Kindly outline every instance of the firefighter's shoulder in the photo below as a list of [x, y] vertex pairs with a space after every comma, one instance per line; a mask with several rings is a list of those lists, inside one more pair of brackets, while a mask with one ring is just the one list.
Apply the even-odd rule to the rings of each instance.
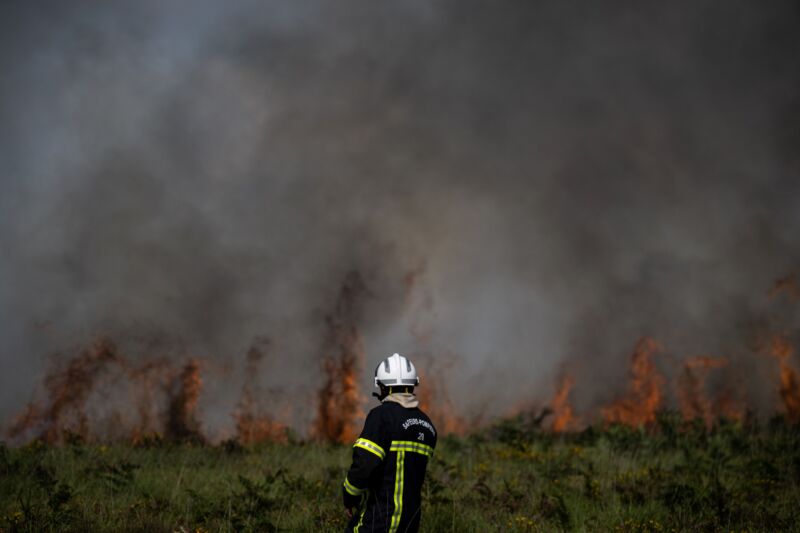
[[389, 405], [387, 405], [391, 402], [384, 402], [386, 403], [381, 403], [370, 410], [367, 415], [367, 419], [372, 418], [382, 418], [387, 416], [391, 409]]
[[391, 415], [385, 404], [380, 404], [369, 411], [366, 417], [364, 425], [364, 433], [373, 435], [376, 438], [382, 438], [385, 433], [385, 428], [391, 424]]

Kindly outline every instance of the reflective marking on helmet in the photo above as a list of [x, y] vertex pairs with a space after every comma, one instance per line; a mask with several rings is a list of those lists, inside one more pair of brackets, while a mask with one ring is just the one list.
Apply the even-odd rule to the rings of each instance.
[[384, 362], [384, 367], [386, 372], [389, 373], [390, 371], [390, 360], [388, 357]]
[[360, 489], [352, 484], [346, 477], [343, 484], [345, 489], [349, 494], [353, 496], [357, 496], [361, 495], [365, 493], [367, 489]]
[[358, 447], [366, 450], [376, 455], [382, 460], [385, 458], [385, 452], [383, 448], [377, 444], [367, 439], [360, 438], [355, 442], [354, 447]]
[[395, 385], [415, 386], [418, 384], [418, 380], [408, 379], [381, 379], [378, 381], [384, 385], [396, 384]]
[[423, 443], [412, 441], [393, 441], [390, 447], [390, 451], [397, 451], [398, 453], [405, 452], [411, 452], [421, 454], [431, 458], [433, 454], [434, 449], [430, 446]]
[[411, 373], [412, 371], [412, 369], [410, 361], [407, 358], [406, 361], [407, 372]]
[[404, 480], [404, 463], [405, 451], [397, 451], [397, 457], [396, 472], [394, 492], [394, 510], [391, 519], [389, 533], [395, 533], [399, 526], [402, 513]]

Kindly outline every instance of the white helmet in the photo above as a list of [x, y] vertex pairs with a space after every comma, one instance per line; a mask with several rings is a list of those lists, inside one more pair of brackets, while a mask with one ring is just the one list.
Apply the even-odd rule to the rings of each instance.
[[419, 384], [419, 380], [413, 363], [402, 355], [395, 353], [380, 363], [375, 370], [375, 387], [379, 387], [379, 383], [385, 386], [415, 386]]

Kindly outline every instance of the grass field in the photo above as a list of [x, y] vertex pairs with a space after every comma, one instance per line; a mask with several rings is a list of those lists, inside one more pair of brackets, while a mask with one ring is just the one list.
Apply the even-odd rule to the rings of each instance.
[[[718, 424], [711, 432], [699, 425], [687, 426], [672, 415], [662, 414], [657, 426], [646, 431], [619, 426], [566, 435], [541, 432], [534, 423], [521, 419], [507, 420], [472, 436], [443, 438], [427, 473], [422, 531], [618, 531], [623, 532], [695, 531], [800, 531], [800, 430], [777, 419], [761, 425]], [[74, 439], [62, 447], [49, 447], [36, 442], [18, 448], [0, 447], [0, 530], [4, 532], [83, 531], [317, 531], [340, 531], [346, 522], [340, 504], [340, 485], [350, 458], [349, 447], [308, 442], [241, 447], [233, 441], [217, 446], [152, 442], [140, 446], [85, 444]]]

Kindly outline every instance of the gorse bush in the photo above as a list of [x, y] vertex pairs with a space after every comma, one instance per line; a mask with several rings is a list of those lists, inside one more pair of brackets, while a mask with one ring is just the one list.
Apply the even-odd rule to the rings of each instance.
[[[590, 428], [579, 433], [557, 435], [543, 431], [536, 418], [512, 418], [471, 436], [442, 438], [424, 484], [423, 531], [447, 531], [609, 531], [632, 532], [681, 531], [794, 531], [800, 520], [800, 429], [776, 418], [764, 424], [721, 422], [709, 430], [702, 424], [687, 423], [666, 412], [647, 430], [619, 426]], [[146, 445], [97, 445], [66, 438], [64, 447], [49, 447], [36, 442], [18, 448], [0, 447], [0, 532], [92, 531], [205, 532], [335, 531], [344, 529], [345, 517], [340, 501], [340, 486], [350, 459], [349, 447], [305, 442], [244, 446], [232, 440], [216, 446], [148, 440]]]

